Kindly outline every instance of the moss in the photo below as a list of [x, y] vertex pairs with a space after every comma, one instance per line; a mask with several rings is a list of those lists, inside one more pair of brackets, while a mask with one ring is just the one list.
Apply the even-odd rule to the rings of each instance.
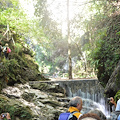
[[[25, 81], [28, 82], [30, 80], [39, 80], [43, 78], [45, 78], [41, 76], [38, 70], [38, 66], [37, 65], [31, 57], [27, 55], [27, 58], [24, 54], [22, 57], [17, 54], [16, 55], [15, 53], [11, 55], [11, 59], [9, 60], [3, 59], [3, 64], [1, 66], [2, 69], [0, 70], [1, 76], [6, 77], [8, 82], [8, 85], [14, 85], [16, 83], [25, 83]], [[12, 60], [13, 55], [14, 57]]]
[[[7, 60], [4, 58], [4, 54], [2, 52], [2, 61], [0, 65], [0, 90], [7, 85], [14, 85], [16, 83], [23, 83], [23, 84], [31, 80], [33, 81], [33, 80], [37, 81], [38, 80], [45, 80], [45, 79], [40, 73], [38, 69], [39, 68], [37, 64], [35, 63], [34, 58], [33, 59], [34, 54], [33, 52], [25, 42], [23, 36], [22, 36], [18, 34], [14, 31], [13, 33], [12, 31], [12, 27], [11, 30], [12, 34], [9, 37], [10, 40], [9, 41], [6, 41], [7, 38], [1, 40], [3, 46], [4, 46], [6, 42], [8, 43], [10, 48], [11, 48], [11, 53], [9, 55], [9, 60]], [[0, 36], [3, 31], [4, 34], [6, 27], [4, 25], [0, 25], [1, 26], [3, 26], [0, 29], [2, 32], [1, 31]], [[15, 44], [14, 45], [12, 39], [13, 38], [15, 42]]]
[[120, 84], [120, 70], [118, 70], [116, 76], [116, 84]]
[[[107, 31], [105, 36], [99, 40], [97, 40], [97, 46], [100, 46], [96, 48], [98, 50], [94, 50], [93, 54], [94, 54], [93, 56], [95, 61], [99, 61], [97, 65], [96, 63], [96, 68], [98, 69], [98, 73], [97, 76], [100, 82], [104, 83], [104, 85], [106, 85], [113, 71], [117, 64], [120, 59], [120, 52], [117, 51], [120, 51], [120, 47], [119, 34], [118, 34], [120, 30], [119, 24], [120, 15], [113, 17], [110, 18], [111, 22], [108, 25]], [[98, 42], [103, 41], [100, 43]], [[118, 80], [118, 77], [117, 78]]]
[[118, 98], [119, 100], [120, 98], [120, 89], [116, 94], [114, 98], [117, 103]]
[[12, 100], [8, 100], [10, 99], [2, 95], [0, 95], [0, 113], [5, 112], [9, 112], [11, 116], [11, 119], [14, 120], [15, 120], [15, 117], [19, 117], [21, 120], [25, 119], [23, 120], [29, 120], [27, 119], [31, 120], [32, 118], [32, 112], [29, 107], [21, 106], [21, 103], [17, 101]]

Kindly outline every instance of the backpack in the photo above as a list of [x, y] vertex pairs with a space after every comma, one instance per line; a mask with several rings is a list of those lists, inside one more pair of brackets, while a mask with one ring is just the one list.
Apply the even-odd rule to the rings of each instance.
[[10, 53], [11, 51], [11, 49], [7, 47], [7, 53]]
[[10, 54], [11, 50], [9, 47], [9, 52]]
[[77, 111], [73, 111], [75, 112], [69, 113], [71, 112], [61, 113], [58, 120], [70, 120], [70, 118], [72, 118], [74, 113], [77, 113]]

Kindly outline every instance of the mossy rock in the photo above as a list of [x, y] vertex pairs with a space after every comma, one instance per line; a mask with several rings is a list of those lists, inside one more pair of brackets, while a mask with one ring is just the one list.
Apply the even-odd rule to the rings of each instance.
[[35, 93], [28, 93], [26, 92], [22, 94], [22, 98], [29, 102], [31, 102], [33, 99], [35, 95]]
[[25, 106], [21, 106], [23, 105], [19, 102], [14, 100], [15, 99], [10, 99], [5, 96], [0, 94], [0, 113], [5, 112], [9, 112], [11, 116], [11, 119], [14, 120], [15, 120], [16, 117], [18, 117], [22, 120], [24, 119], [25, 120], [29, 120], [27, 119], [32, 120], [32, 116], [33, 118], [32, 113], [32, 112], [29, 107]]

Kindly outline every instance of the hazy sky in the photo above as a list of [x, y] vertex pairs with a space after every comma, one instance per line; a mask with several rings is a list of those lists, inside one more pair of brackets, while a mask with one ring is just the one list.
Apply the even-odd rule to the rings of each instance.
[[33, 2], [34, 4], [33, 0], [19, 0], [20, 3], [22, 8], [23, 8], [25, 12], [28, 16], [28, 17], [32, 18], [34, 15], [34, 9]]
[[[47, 7], [51, 14], [51, 16], [50, 17], [55, 21], [58, 23], [58, 28], [62, 28], [62, 32], [65, 34], [66, 34], [67, 26], [67, 0], [47, 0]], [[69, 13], [70, 19], [74, 18], [77, 13], [85, 14], [84, 13], [85, 6], [81, 4], [83, 4], [89, 1], [90, 0], [69, 0]], [[24, 10], [26, 14], [27, 14], [30, 19], [32, 19], [34, 16], [34, 10], [35, 12], [33, 4], [35, 3], [35, 0], [19, 0], [21, 4], [21, 6]], [[80, 34], [81, 32], [81, 36], [83, 34], [81, 30]]]

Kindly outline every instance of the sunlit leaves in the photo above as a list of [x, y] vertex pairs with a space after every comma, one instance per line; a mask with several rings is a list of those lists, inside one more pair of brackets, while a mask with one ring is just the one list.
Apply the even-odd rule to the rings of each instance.
[[9, 6], [3, 9], [1, 9], [0, 16], [1, 16], [0, 19], [0, 24], [4, 24], [5, 25], [9, 24], [10, 28], [13, 28], [17, 30], [18, 31], [22, 31], [27, 32], [29, 28], [28, 25], [28, 21], [25, 14], [24, 14], [22, 10], [19, 9], [18, 2], [17, 0], [11, 0], [11, 2], [9, 3], [6, 2], [6, 4], [9, 4], [12, 6], [10, 8], [9, 5], [7, 5]]

